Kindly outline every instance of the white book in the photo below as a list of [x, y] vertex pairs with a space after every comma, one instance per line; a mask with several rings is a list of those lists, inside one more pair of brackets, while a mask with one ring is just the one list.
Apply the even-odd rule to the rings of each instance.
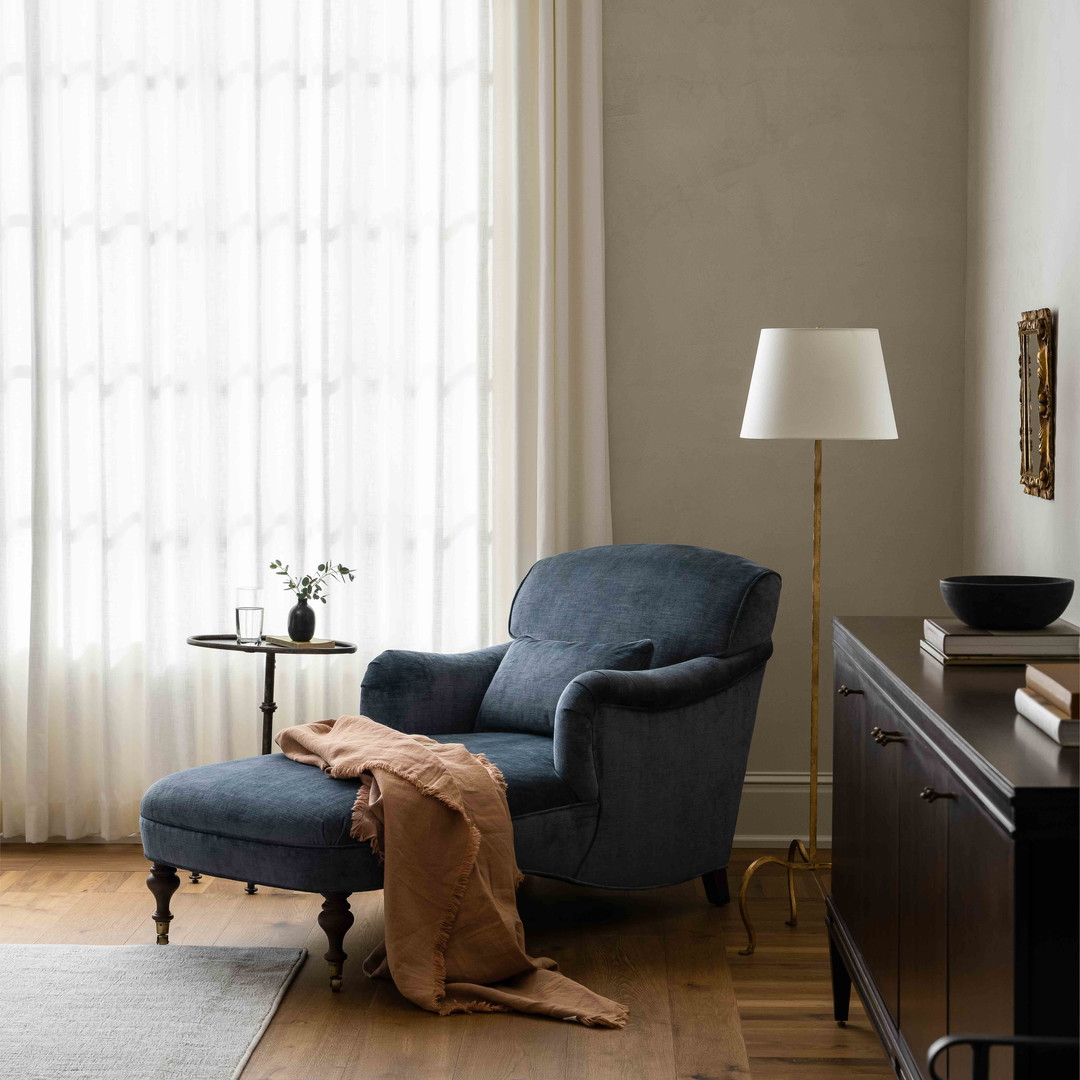
[[1060, 644], [1044, 640], [1029, 642], [1019, 645], [1013, 644], [973, 645], [965, 639], [950, 638], [944, 644], [944, 649], [938, 648], [946, 655], [1005, 656], [1021, 656], [1025, 655], [1059, 657], [1069, 659], [1080, 655], [1077, 645], [1069, 644]]
[[1014, 700], [1017, 712], [1062, 746], [1080, 746], [1080, 720], [1071, 719], [1067, 714], [1056, 708], [1040, 695], [1025, 687], [1016, 689]]
[[979, 654], [975, 655], [959, 654], [943, 654], [924, 638], [919, 643], [922, 652], [944, 666], [956, 665], [965, 666], [981, 665], [992, 666], [1023, 666], [1034, 660], [1054, 662], [1061, 658], [1051, 655], [1034, 655], [1027, 653], [1020, 655], [994, 654]]
[[924, 619], [924, 639], [945, 655], [1033, 655], [1071, 657], [1080, 655], [1080, 629], [1065, 620], [1058, 620], [1043, 629], [1028, 631], [989, 631], [968, 626], [957, 619], [940, 617]]

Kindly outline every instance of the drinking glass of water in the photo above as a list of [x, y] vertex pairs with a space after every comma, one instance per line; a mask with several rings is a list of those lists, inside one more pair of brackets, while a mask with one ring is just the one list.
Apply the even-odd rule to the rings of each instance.
[[236, 613], [236, 631], [237, 643], [241, 645], [258, 645], [262, 640], [264, 613], [262, 591], [261, 587], [250, 586], [237, 588]]

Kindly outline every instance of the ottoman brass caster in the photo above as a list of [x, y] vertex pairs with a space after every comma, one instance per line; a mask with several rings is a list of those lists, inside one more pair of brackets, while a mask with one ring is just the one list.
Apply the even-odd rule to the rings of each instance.
[[355, 920], [347, 899], [349, 894], [345, 893], [323, 893], [324, 902], [317, 920], [327, 937], [328, 949], [324, 956], [330, 967], [330, 988], [333, 993], [341, 992], [343, 966], [347, 956], [343, 948], [343, 942], [346, 934]]

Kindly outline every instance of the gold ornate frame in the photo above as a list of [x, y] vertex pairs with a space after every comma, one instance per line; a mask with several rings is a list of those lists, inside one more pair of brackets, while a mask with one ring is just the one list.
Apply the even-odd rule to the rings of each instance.
[[[1020, 344], [1019, 360], [1020, 388], [1020, 437], [1021, 459], [1020, 481], [1026, 494], [1053, 500], [1054, 486], [1054, 392], [1053, 320], [1050, 309], [1043, 308], [1023, 313], [1018, 325]], [[1038, 431], [1037, 440], [1032, 423], [1037, 410]]]

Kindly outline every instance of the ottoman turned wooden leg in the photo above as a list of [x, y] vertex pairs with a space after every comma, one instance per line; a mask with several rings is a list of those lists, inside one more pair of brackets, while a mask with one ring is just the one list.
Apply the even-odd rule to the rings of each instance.
[[156, 944], [166, 946], [169, 942], [169, 925], [173, 918], [170, 908], [171, 897], [179, 887], [180, 879], [174, 867], [154, 862], [147, 878], [147, 885], [157, 901], [157, 906], [153, 916], [157, 931]]
[[327, 936], [328, 948], [325, 957], [330, 967], [330, 987], [333, 992], [339, 992], [341, 988], [343, 965], [348, 956], [343, 949], [344, 936], [355, 921], [348, 900], [349, 893], [323, 893], [324, 901], [318, 919], [319, 924]]

